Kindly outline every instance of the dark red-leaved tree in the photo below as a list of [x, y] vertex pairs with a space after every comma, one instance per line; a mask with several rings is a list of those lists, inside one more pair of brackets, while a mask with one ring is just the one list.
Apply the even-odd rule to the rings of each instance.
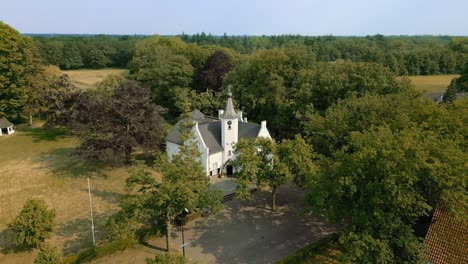
[[231, 59], [225, 52], [221, 51], [216, 51], [208, 57], [205, 63], [198, 73], [197, 80], [197, 84], [199, 91], [217, 91], [221, 88], [223, 78], [228, 72], [232, 70], [233, 66]]
[[124, 162], [129, 163], [132, 152], [136, 150], [154, 151], [160, 149], [164, 141], [164, 135], [166, 124], [162, 116], [164, 108], [153, 103], [153, 94], [149, 88], [143, 87], [136, 81], [123, 81], [110, 93], [101, 93], [94, 91], [83, 93], [76, 97], [76, 101], [72, 108], [65, 114], [68, 120], [65, 125], [79, 138], [80, 144], [76, 153], [89, 160], [98, 160], [116, 164]]

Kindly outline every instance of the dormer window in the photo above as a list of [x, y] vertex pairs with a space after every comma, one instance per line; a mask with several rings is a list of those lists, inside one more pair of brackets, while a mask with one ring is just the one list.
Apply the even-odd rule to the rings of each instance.
[[228, 126], [228, 130], [232, 130], [231, 129], [232, 122], [230, 121], [227, 122]]

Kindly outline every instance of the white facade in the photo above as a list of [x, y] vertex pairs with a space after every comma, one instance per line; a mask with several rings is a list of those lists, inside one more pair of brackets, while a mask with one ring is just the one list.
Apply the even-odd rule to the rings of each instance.
[[[222, 171], [228, 176], [234, 172], [230, 161], [235, 160], [234, 149], [240, 138], [257, 138], [262, 137], [267, 138], [271, 138], [266, 125], [266, 121], [262, 121], [260, 126], [255, 124], [251, 124], [247, 122], [247, 118], [243, 118], [241, 110], [237, 114], [234, 110], [230, 92], [229, 91], [225, 110], [219, 110], [218, 118], [210, 117], [204, 115], [196, 109], [192, 114], [192, 118], [194, 122], [193, 132], [201, 157], [204, 169], [207, 176], [219, 175]], [[178, 129], [174, 127], [167, 139], [166, 147], [167, 154], [169, 158], [178, 153], [181, 142], [177, 143], [177, 134], [173, 131]], [[210, 125], [210, 129], [206, 128]]]

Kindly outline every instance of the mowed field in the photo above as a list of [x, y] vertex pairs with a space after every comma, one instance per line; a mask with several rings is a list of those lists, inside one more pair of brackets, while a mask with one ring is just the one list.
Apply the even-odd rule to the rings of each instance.
[[68, 75], [71, 79], [73, 84], [79, 88], [86, 89], [93, 88], [97, 83], [101, 81], [107, 76], [111, 74], [116, 74], [125, 76], [128, 74], [128, 70], [124, 69], [100, 69], [96, 70], [92, 69], [82, 69], [78, 70], [73, 70], [61, 71]]
[[430, 75], [428, 76], [407, 76], [408, 80], [409, 78], [413, 84], [418, 91], [420, 91], [428, 93], [442, 93], [446, 90], [452, 79], [459, 77], [459, 75]]
[[50, 207], [55, 209], [57, 225], [50, 241], [53, 245], [60, 247], [65, 256], [90, 246], [91, 240], [87, 177], [90, 177], [97, 239], [102, 240], [105, 236], [105, 224], [108, 216], [117, 210], [120, 198], [123, 193], [124, 184], [128, 174], [125, 168], [115, 169], [89, 166], [72, 155], [76, 143], [75, 139], [65, 136], [64, 131], [59, 129], [47, 130], [37, 127], [32, 129], [28, 128], [19, 129], [14, 135], [0, 136], [0, 148], [3, 152], [0, 162], [0, 263], [32, 263], [37, 251], [15, 252], [11, 234], [6, 225], [19, 213], [27, 199], [31, 197], [42, 197]]

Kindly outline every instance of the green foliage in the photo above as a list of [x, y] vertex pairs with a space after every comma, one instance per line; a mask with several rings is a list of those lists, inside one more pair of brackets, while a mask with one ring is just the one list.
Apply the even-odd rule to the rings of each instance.
[[[188, 88], [193, 74], [193, 67], [190, 63], [190, 60], [183, 55], [183, 51], [186, 49], [186, 45], [175, 41], [171, 42], [170, 39], [164, 39], [157, 37], [152, 37], [141, 42], [136, 46], [134, 55], [130, 67], [132, 77], [152, 87], [156, 96], [155, 97], [155, 102], [177, 113], [191, 110], [189, 109], [173, 109], [177, 101], [177, 97], [184, 89], [191, 90]], [[164, 46], [163, 41], [171, 43]]]
[[346, 261], [353, 263], [413, 263], [419, 260], [420, 242], [413, 230], [413, 226], [420, 217], [428, 215], [435, 206], [448, 202], [455, 217], [466, 219], [467, 198], [466, 191], [466, 161], [468, 157], [466, 153], [466, 121], [467, 109], [463, 102], [458, 102], [454, 105], [438, 106], [429, 101], [406, 94], [397, 95], [352, 97], [329, 108], [323, 116], [316, 114], [306, 121], [305, 129], [310, 135], [309, 140], [320, 147], [318, 151], [327, 155], [323, 162], [324, 166], [315, 184], [311, 185], [308, 203], [312, 210], [318, 214], [324, 213], [331, 222], [347, 224], [341, 233], [340, 240]]
[[157, 154], [155, 170], [162, 176], [162, 181], [157, 181], [148, 170], [140, 166], [131, 171], [131, 175], [127, 180], [126, 185], [128, 191], [136, 190], [139, 193], [133, 196], [136, 203], [131, 203], [134, 208], [140, 213], [136, 214], [148, 219], [160, 219], [166, 224], [166, 236], [167, 250], [170, 251], [170, 243], [169, 236], [172, 224], [176, 219], [186, 208], [192, 210], [197, 208], [208, 211], [215, 212], [221, 209], [221, 201], [222, 197], [221, 192], [210, 188], [200, 159], [200, 154], [197, 146], [194, 140], [192, 131], [193, 123], [188, 119], [184, 119], [180, 125], [182, 138], [187, 143], [179, 148], [179, 153], [175, 155], [169, 160], [164, 153]]
[[293, 140], [284, 139], [278, 146], [278, 155], [283, 162], [287, 165], [294, 178], [294, 182], [299, 186], [303, 186], [308, 183], [312, 185], [315, 181], [314, 177], [315, 177], [319, 170], [317, 165], [315, 161], [314, 152], [313, 148], [307, 143], [305, 141], [300, 135], [296, 135]]
[[34, 37], [35, 44], [39, 49], [40, 56], [45, 63], [61, 67], [62, 69], [93, 68], [112, 67], [121, 68], [126, 67], [131, 58], [132, 50], [136, 42], [140, 41], [143, 38], [135, 36], [112, 36], [99, 35], [95, 36], [60, 36], [48, 37], [38, 36]]
[[237, 196], [243, 199], [248, 199], [250, 196], [250, 189], [252, 185], [263, 186], [268, 186], [272, 195], [272, 210], [276, 211], [276, 191], [280, 185], [290, 182], [292, 178], [292, 176], [287, 165], [282, 161], [278, 155], [276, 144], [271, 139], [263, 138], [259, 138], [257, 139], [241, 139], [237, 145], [236, 143], [235, 151], [236, 159], [232, 162], [235, 168], [238, 181], [237, 189], [236, 190]]
[[270, 131], [282, 138], [290, 138], [301, 132], [300, 123], [306, 113], [311, 109], [322, 112], [341, 99], [354, 95], [359, 97], [368, 94], [391, 94], [411, 90], [409, 83], [405, 80], [397, 80], [391, 71], [378, 64], [372, 63], [341, 62], [331, 63], [315, 62], [314, 56], [308, 55], [306, 50], [280, 49], [274, 49], [255, 53], [239, 63], [226, 78], [225, 83], [233, 85], [233, 92], [237, 101], [249, 117], [254, 120], [268, 120], [270, 125]]
[[122, 75], [118, 74], [110, 74], [105, 77], [105, 79], [101, 81], [96, 84], [96, 90], [100, 93], [108, 94], [108, 95], [112, 93], [112, 91], [120, 85], [125, 79]]
[[452, 80], [445, 93], [443, 98], [444, 102], [451, 102], [455, 100], [458, 94], [468, 93], [468, 64], [461, 76], [457, 78]]
[[32, 60], [32, 55], [30, 49], [32, 42], [27, 38], [20, 36], [19, 32], [0, 21], [0, 117], [5, 117], [10, 120], [15, 121], [21, 120], [21, 113], [25, 98], [25, 90], [27, 74]]
[[9, 229], [13, 231], [14, 235], [14, 240], [16, 245], [25, 245], [37, 247], [46, 239], [50, 237], [51, 232], [54, 230], [55, 220], [55, 216], [56, 214], [54, 209], [48, 209], [48, 208], [44, 200], [37, 198], [32, 198], [27, 200], [23, 208], [13, 221], [8, 225]]
[[183, 256], [173, 254], [165, 253], [157, 253], [154, 259], [147, 258], [146, 261], [147, 264], [183, 264], [187, 263], [187, 262]]
[[61, 264], [63, 263], [63, 259], [61, 254], [59, 250], [56, 248], [46, 243], [40, 246], [39, 252], [37, 256], [34, 261], [34, 264]]

